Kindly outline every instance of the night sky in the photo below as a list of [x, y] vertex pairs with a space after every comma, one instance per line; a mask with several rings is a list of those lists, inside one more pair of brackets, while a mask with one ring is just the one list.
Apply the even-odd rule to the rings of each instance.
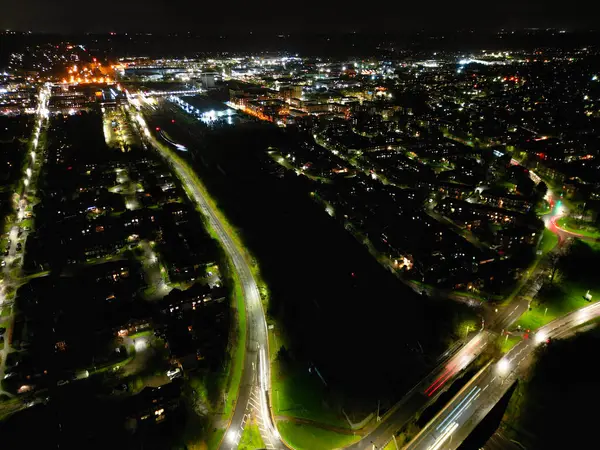
[[245, 0], [224, 1], [110, 0], [86, 1], [82, 0], [3, 0], [0, 16], [0, 29], [63, 32], [147, 31], [158, 32], [186, 31], [203, 32], [235, 31], [274, 32], [380, 31], [399, 32], [420, 30], [487, 29], [535, 27], [565, 27], [571, 29], [585, 29], [593, 27], [595, 15], [591, 10], [593, 2], [589, 0], [552, 1], [544, 0], [505, 0], [469, 1], [451, 0], [417, 1], [388, 1], [372, 2], [352, 0], [345, 3], [340, 0], [253, 1]]

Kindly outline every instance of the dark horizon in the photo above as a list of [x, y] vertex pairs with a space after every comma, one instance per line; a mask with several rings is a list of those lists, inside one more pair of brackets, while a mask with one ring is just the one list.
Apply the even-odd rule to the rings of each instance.
[[382, 3], [375, 7], [365, 4], [358, 6], [327, 2], [304, 2], [300, 4], [279, 4], [270, 2], [254, 7], [242, 2], [234, 1], [224, 5], [217, 3], [185, 5], [180, 2], [166, 2], [158, 0], [119, 2], [108, 0], [100, 4], [101, 8], [92, 11], [71, 0], [64, 0], [61, 7], [43, 0], [23, 0], [17, 3], [7, 4], [0, 19], [0, 29], [68, 34], [87, 32], [93, 33], [116, 32], [203, 32], [214, 33], [223, 32], [286, 33], [311, 32], [383, 32], [398, 33], [435, 30], [444, 31], [471, 29], [476, 31], [531, 28], [562, 28], [570, 30], [585, 30], [595, 25], [593, 14], [586, 14], [585, 1], [577, 0], [567, 3], [544, 4], [541, 0], [513, 1], [482, 5], [472, 1], [459, 4], [436, 0], [425, 3]]

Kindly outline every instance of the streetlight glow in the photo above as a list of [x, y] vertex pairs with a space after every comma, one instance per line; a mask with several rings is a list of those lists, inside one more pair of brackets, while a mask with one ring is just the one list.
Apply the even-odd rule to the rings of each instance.
[[503, 375], [507, 374], [510, 368], [510, 363], [508, 359], [507, 358], [503, 358], [497, 363], [497, 368], [500, 374]]
[[535, 342], [536, 344], [540, 344], [544, 342], [548, 339], [548, 335], [543, 331], [541, 331], [541, 330], [537, 332], [535, 336]]

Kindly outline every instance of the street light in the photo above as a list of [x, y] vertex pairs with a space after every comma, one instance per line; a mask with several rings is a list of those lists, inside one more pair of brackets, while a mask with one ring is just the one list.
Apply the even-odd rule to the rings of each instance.
[[548, 337], [547, 334], [543, 331], [538, 331], [535, 336], [535, 342], [536, 344], [540, 344], [546, 341], [547, 341]]
[[134, 347], [137, 353], [138, 352], [144, 351], [147, 347], [147, 343], [146, 339], [142, 337], [143, 338], [138, 338], [134, 340]]
[[498, 372], [502, 375], [506, 375], [508, 372], [510, 368], [510, 362], [507, 358], [503, 358], [498, 362], [497, 367]]

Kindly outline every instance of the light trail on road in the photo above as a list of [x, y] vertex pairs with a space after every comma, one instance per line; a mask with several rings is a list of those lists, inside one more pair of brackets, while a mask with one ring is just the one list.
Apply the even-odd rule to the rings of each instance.
[[575, 311], [551, 322], [538, 330], [533, 339], [523, 340], [501, 358], [478, 373], [423, 429], [407, 446], [405, 450], [453, 450], [458, 448], [461, 444], [510, 388], [523, 369], [532, 356], [534, 349], [543, 344], [550, 338], [559, 338], [572, 333], [575, 329], [583, 324], [600, 316], [600, 301]]
[[[186, 188], [191, 199], [201, 210], [229, 256], [241, 283], [245, 301], [248, 328], [247, 333], [246, 354], [238, 396], [232, 418], [220, 447], [222, 449], [237, 449], [248, 411], [257, 413], [263, 426], [258, 428], [268, 449], [285, 449], [275, 425], [270, 406], [270, 364], [268, 360], [268, 330], [258, 287], [248, 263], [232, 237], [200, 187], [190, 174], [191, 169], [180, 159], [163, 149], [151, 132], [141, 114], [137, 114], [136, 119], [144, 135], [152, 146], [164, 157]], [[251, 407], [250, 398], [258, 390], [259, 408]]]

